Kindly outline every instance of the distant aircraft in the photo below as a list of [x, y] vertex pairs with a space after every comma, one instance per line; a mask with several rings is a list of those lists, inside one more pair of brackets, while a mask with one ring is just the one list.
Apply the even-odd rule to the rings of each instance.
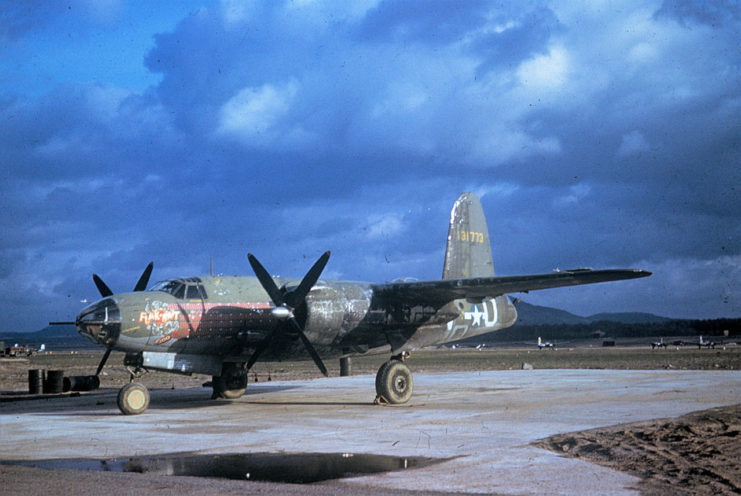
[[652, 349], [659, 348], [666, 348], [668, 344], [664, 342], [663, 337], [662, 336], [659, 341], [655, 341], [650, 343], [650, 345]]
[[456, 200], [451, 213], [442, 280], [375, 283], [320, 280], [331, 253], [325, 252], [302, 279], [273, 278], [252, 253], [247, 256], [256, 277], [201, 276], [162, 281], [145, 292], [154, 264], [148, 265], [131, 293], [115, 294], [95, 273], [92, 278], [103, 299], [81, 310], [74, 323], [81, 335], [107, 348], [95, 374], [99, 374], [113, 349], [126, 352], [124, 363], [132, 372], [131, 381], [119, 391], [118, 406], [124, 414], [141, 414], [149, 405], [149, 393], [143, 385], [133, 380], [149, 369], [190, 375], [194, 373], [212, 375], [213, 397], [237, 398], [245, 392], [250, 368], [259, 360], [286, 360], [309, 356], [325, 376], [328, 372], [322, 360], [368, 354], [388, 354], [392, 357], [379, 368], [375, 383], [378, 403], [405, 403], [412, 396], [413, 376], [404, 361], [410, 352], [428, 346], [452, 342], [513, 326], [518, 313], [505, 294], [650, 276], [650, 272], [632, 269], [563, 271], [545, 274], [495, 277], [487, 225], [480, 202], [473, 193], [464, 193]]
[[538, 340], [537, 345], [539, 349], [545, 349], [543, 348], [551, 349], [555, 349], [555, 344], [549, 341], [542, 341], [541, 337], [538, 337]]
[[705, 347], [714, 349], [716, 345], [722, 345], [723, 342], [718, 343], [714, 341], [707, 341], [700, 335], [698, 341], [687, 341], [681, 340], [673, 341], [671, 345], [682, 346], [687, 346], [685, 345], [693, 346], [697, 346], [699, 350]]
[[714, 349], [717, 344], [720, 344], [713, 341], [708, 341], [704, 340], [702, 336], [699, 336], [699, 341], [692, 343], [686, 343], [688, 344], [697, 345], [698, 349], [702, 349], [702, 347], [710, 348]]

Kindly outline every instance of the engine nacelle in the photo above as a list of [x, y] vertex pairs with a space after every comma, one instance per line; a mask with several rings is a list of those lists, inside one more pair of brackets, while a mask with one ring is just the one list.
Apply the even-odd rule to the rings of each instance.
[[371, 298], [369, 289], [357, 284], [349, 283], [324, 284], [320, 281], [307, 296], [307, 318], [304, 328], [304, 332], [313, 343], [320, 345], [330, 345], [340, 339], [364, 319], [370, 307]]

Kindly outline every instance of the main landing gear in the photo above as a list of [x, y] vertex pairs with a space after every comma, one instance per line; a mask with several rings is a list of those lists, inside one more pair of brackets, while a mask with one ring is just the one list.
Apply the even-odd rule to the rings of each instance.
[[376, 388], [377, 396], [374, 403], [384, 405], [405, 403], [411, 398], [413, 391], [413, 381], [411, 371], [403, 361], [409, 356], [409, 352], [403, 352], [393, 357], [379, 368], [376, 378]]
[[245, 394], [248, 381], [248, 375], [243, 363], [237, 363], [227, 362], [223, 364], [222, 376], [212, 376], [212, 384], [213, 390], [212, 399], [236, 399]]

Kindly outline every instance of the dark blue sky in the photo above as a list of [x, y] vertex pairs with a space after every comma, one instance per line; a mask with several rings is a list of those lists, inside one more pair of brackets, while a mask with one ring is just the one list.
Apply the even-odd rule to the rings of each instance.
[[334, 252], [324, 277], [383, 282], [397, 277], [440, 278], [450, 206], [462, 190], [479, 194], [488, 219], [497, 274], [506, 275], [578, 267], [637, 267], [655, 272], [650, 279], [531, 293], [524, 300], [586, 315], [606, 311], [645, 311], [673, 317], [698, 318], [741, 316], [741, 13], [738, 1], [618, 2], [355, 1], [133, 2], [72, 0], [67, 2], [0, 2], [0, 168], [1, 179], [0, 330], [36, 330], [50, 320], [72, 320], [85, 300], [99, 297], [89, 276], [95, 271], [116, 291], [130, 290], [148, 261], [155, 260], [153, 280], [208, 273], [210, 256], [218, 273], [251, 274], [245, 253], [252, 252], [275, 274], [300, 277], [325, 249]]

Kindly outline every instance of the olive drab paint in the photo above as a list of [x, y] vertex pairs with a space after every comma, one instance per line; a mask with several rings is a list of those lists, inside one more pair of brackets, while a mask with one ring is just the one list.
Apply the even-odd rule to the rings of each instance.
[[[271, 361], [310, 357], [326, 376], [323, 359], [386, 353], [394, 356], [379, 369], [376, 386], [379, 401], [393, 402], [411, 396], [412, 376], [406, 365], [399, 365], [411, 351], [492, 332], [513, 325], [518, 314], [506, 294], [542, 289], [645, 277], [651, 273], [633, 269], [594, 270], [578, 269], [542, 274], [495, 277], [489, 233], [482, 205], [474, 193], [461, 193], [451, 210], [442, 280], [378, 283], [323, 280], [319, 278], [330, 257], [329, 250], [320, 257], [302, 279], [273, 278], [252, 253], [247, 258], [256, 276], [197, 276], [163, 281], [145, 291], [153, 265], [148, 265], [132, 292], [116, 294], [95, 274], [93, 280], [103, 298], [82, 310], [74, 322], [80, 335], [107, 348], [96, 376], [113, 350], [126, 352], [124, 364], [136, 373], [152, 369], [187, 374], [197, 373], [213, 375], [214, 397], [234, 398], [244, 393], [249, 369], [259, 360]], [[124, 414], [140, 413], [139, 405], [149, 402], [146, 388], [140, 385], [119, 395], [119, 406]]]
[[455, 203], [451, 212], [442, 279], [453, 279], [477, 277], [491, 277], [495, 275], [494, 271], [489, 233], [481, 203], [475, 193], [462, 193]]

